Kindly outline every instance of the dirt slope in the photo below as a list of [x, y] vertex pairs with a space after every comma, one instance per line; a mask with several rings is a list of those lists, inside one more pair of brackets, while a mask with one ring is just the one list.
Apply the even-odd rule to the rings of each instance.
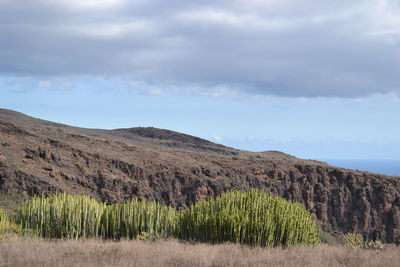
[[392, 177], [332, 167], [323, 162], [302, 160], [276, 151], [257, 153], [238, 150], [220, 145], [195, 137], [171, 131], [152, 128], [138, 128], [109, 130], [83, 129], [32, 118], [13, 111], [0, 109], [0, 205], [10, 208], [15, 201], [36, 194], [50, 194], [64, 191], [72, 193], [88, 194], [98, 199], [109, 203], [120, 202], [135, 196], [140, 198], [172, 205], [182, 209], [194, 202], [212, 197], [228, 190], [255, 188], [265, 189], [272, 193], [304, 204], [315, 216], [324, 229], [334, 232], [360, 231], [367, 237], [400, 244], [400, 177]]

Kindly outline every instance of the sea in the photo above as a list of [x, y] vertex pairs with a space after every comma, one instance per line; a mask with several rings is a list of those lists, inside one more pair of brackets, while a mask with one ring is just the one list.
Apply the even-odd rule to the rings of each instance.
[[371, 159], [365, 160], [366, 159], [360, 160], [356, 160], [352, 159], [350, 160], [344, 159], [346, 160], [340, 159], [322, 159], [320, 160], [326, 162], [331, 165], [339, 167], [344, 168], [370, 172], [375, 173], [393, 176], [400, 176], [400, 160], [369, 160]]

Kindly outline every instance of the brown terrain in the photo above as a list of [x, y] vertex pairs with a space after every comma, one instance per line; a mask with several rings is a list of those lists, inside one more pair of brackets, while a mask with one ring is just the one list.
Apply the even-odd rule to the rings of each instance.
[[338, 233], [359, 231], [367, 238], [380, 240], [387, 242], [400, 243], [400, 178], [334, 167], [322, 162], [307, 160], [302, 160], [280, 152], [270, 151], [258, 153], [238, 150], [220, 145], [195, 137], [167, 130], [152, 128], [137, 128], [110, 130], [83, 129], [36, 119], [13, 111], [0, 109], [0, 205], [9, 210], [19, 201], [33, 195], [42, 194], [46, 195], [64, 191], [76, 194], [87, 194], [107, 203], [114, 203], [135, 197], [172, 205], [180, 209], [184, 209], [194, 202], [210, 198], [229, 190], [256, 188], [267, 190], [275, 195], [303, 203], [308, 210], [313, 214], [323, 229], [332, 233]]
[[212, 245], [208, 244], [192, 244], [188, 242], [179, 242], [175, 240], [160, 240], [153, 242], [145, 242], [136, 240], [122, 241], [117, 242], [93, 239], [47, 241], [49, 240], [27, 239], [29, 240], [10, 240], [0, 242], [0, 266], [25, 267], [61, 266], [72, 267], [104, 267], [108, 266], [129, 267], [135, 266], [200, 267], [217, 267], [224, 266], [247, 267], [251, 266], [258, 267], [291, 267], [296, 266], [319, 267], [347, 267], [351, 266], [360, 267], [398, 267], [400, 260], [400, 248], [394, 245], [387, 245], [384, 250], [354, 249], [344, 246], [321, 244], [315, 247], [299, 246], [288, 248], [266, 248], [242, 246], [231, 244]]

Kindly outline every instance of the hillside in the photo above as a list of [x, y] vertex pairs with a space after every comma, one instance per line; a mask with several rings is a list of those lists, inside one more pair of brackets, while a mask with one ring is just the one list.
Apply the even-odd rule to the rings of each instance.
[[316, 161], [303, 160], [275, 151], [257, 153], [238, 150], [213, 143], [203, 139], [167, 130], [152, 128], [136, 128], [109, 130], [83, 129], [32, 118], [20, 113], [0, 108], [0, 204], [10, 209], [16, 201], [35, 194], [50, 194], [63, 191], [80, 194], [87, 194], [109, 203], [121, 202], [134, 196], [151, 201], [157, 201], [183, 209], [193, 202], [209, 198], [229, 190], [255, 188], [266, 189], [272, 193], [304, 204], [315, 216], [324, 229], [334, 232], [360, 231], [370, 238], [391, 242], [400, 243], [400, 177], [392, 177], [338, 168]]

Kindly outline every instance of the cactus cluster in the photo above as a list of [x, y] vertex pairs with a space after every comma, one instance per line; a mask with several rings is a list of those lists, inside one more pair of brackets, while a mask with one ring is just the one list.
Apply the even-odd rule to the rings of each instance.
[[257, 190], [236, 191], [223, 194], [213, 199], [196, 203], [186, 210], [180, 212], [173, 208], [162, 204], [140, 201], [135, 199], [119, 204], [106, 205], [86, 196], [59, 194], [49, 197], [35, 197], [20, 204], [16, 211], [14, 222], [21, 224], [23, 229], [34, 229], [41, 237], [54, 238], [100, 237], [116, 240], [122, 238], [133, 239], [145, 232], [154, 237], [173, 237], [185, 240], [214, 243], [229, 242], [259, 246], [273, 247], [278, 246], [288, 247], [294, 244], [317, 244], [319, 240], [319, 231], [311, 215], [301, 204], [288, 201]]
[[284, 199], [272, 196], [264, 192], [257, 190], [252, 190], [245, 192], [232, 192], [220, 195], [216, 199], [200, 202], [195, 204], [181, 214], [181, 219], [179, 220], [180, 238], [204, 242], [218, 243], [229, 242], [259, 246], [273, 247], [278, 246], [288, 247], [294, 244], [316, 244], [320, 242], [319, 231], [311, 215], [301, 204], [288, 201]]
[[136, 199], [133, 199], [122, 204], [116, 204], [107, 206], [102, 216], [101, 229], [100, 235], [105, 238], [116, 239], [125, 238], [130, 239], [134, 238], [143, 233], [156, 237], [170, 237], [174, 234], [177, 218], [177, 210], [171, 207], [157, 203], [140, 201]]
[[48, 238], [68, 238], [91, 237], [99, 237], [102, 216], [105, 209], [106, 205], [98, 202], [94, 199], [87, 196], [72, 195], [64, 194], [58, 194], [47, 198], [45, 197], [35, 197], [20, 204], [16, 211], [15, 222], [21, 225], [23, 229], [34, 229], [40, 236]]

